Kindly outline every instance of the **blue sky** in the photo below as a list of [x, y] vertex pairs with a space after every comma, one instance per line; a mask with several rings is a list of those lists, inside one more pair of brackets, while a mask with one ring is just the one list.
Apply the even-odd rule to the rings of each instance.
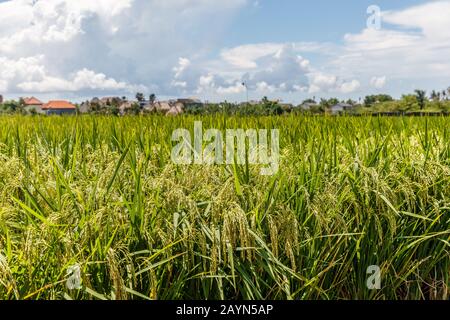
[[323, 41], [340, 42], [344, 33], [357, 32], [366, 27], [367, 16], [366, 11], [370, 5], [375, 4], [386, 10], [399, 9], [426, 2], [422, 0], [397, 0], [393, 1], [355, 0], [338, 1], [324, 0], [307, 1], [289, 0], [276, 1], [272, 0], [259, 0], [257, 6], [252, 9], [241, 11], [231, 26], [230, 35], [226, 40], [227, 45], [238, 45], [242, 43], [257, 42], [279, 42], [302, 41]]
[[[296, 103], [311, 97], [332, 97], [357, 99], [371, 93], [388, 93], [397, 97], [418, 88], [442, 90], [450, 86], [450, 34], [445, 31], [450, 29], [450, 0], [398, 0], [394, 1], [380, 0], [315, 1], [275, 0], [92, 0], [0, 0], [0, 94], [11, 98], [33, 95], [43, 99], [62, 98], [78, 101], [95, 96], [133, 96], [135, 92], [154, 93], [161, 99], [176, 97], [197, 97], [204, 100], [219, 100], [240, 101], [245, 99], [245, 90], [241, 83], [246, 81], [252, 100], [266, 96]], [[375, 3], [381, 10], [381, 29], [367, 28], [367, 8]]]

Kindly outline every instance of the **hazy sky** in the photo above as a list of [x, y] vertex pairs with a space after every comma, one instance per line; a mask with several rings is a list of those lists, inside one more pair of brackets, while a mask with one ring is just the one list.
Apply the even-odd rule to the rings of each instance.
[[[201, 99], [239, 101], [247, 99], [242, 82], [247, 83], [251, 100], [265, 96], [297, 103], [308, 97], [321, 97], [358, 98], [373, 93], [388, 93], [396, 96], [420, 88], [428, 90], [448, 88], [450, 81], [450, 0], [431, 1], [417, 0], [349, 0], [345, 1], [325, 0], [304, 1], [292, 0], [204, 0], [0, 0], [0, 93], [7, 98], [33, 95], [41, 99], [65, 98], [77, 101], [95, 96], [134, 96], [135, 92], [154, 93], [161, 99], [169, 97], [197, 97]], [[374, 21], [367, 12], [369, 5], [377, 5], [381, 10], [381, 28], [368, 28], [366, 20]]]

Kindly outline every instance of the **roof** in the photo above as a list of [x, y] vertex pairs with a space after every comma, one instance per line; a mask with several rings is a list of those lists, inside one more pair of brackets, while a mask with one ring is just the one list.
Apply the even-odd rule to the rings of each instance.
[[155, 104], [157, 110], [166, 111], [170, 110], [171, 108], [172, 107], [170, 102], [159, 102]]
[[352, 105], [345, 103], [339, 103], [335, 105], [334, 104], [333, 109], [334, 107], [345, 108], [349, 108], [353, 107]]
[[121, 99], [123, 98], [117, 97], [104, 97], [100, 99], [100, 103], [101, 102], [105, 104], [109, 103], [107, 102], [111, 102], [115, 100], [116, 100], [120, 102], [125, 102]]
[[183, 113], [183, 111], [181, 107], [179, 106], [175, 106], [171, 107], [169, 111], [165, 114], [168, 115], [177, 115]]
[[179, 102], [185, 104], [201, 104], [201, 100], [196, 98], [181, 98], [176, 100], [178, 101], [176, 102]]
[[133, 107], [133, 103], [128, 101], [127, 102], [123, 102], [119, 107], [119, 109], [123, 111], [127, 109], [131, 109]]
[[50, 109], [61, 109], [72, 110], [77, 108], [74, 105], [67, 101], [61, 100], [53, 100], [55, 101], [50, 101], [46, 104], [43, 105], [43, 109], [45, 110]]
[[34, 97], [29, 97], [31, 98], [25, 98], [23, 99], [26, 106], [27, 105], [42, 105], [43, 103], [41, 101]]
[[337, 111], [346, 110], [353, 108], [353, 106], [349, 104], [344, 103], [341, 103], [337, 104], [331, 107], [331, 110]]

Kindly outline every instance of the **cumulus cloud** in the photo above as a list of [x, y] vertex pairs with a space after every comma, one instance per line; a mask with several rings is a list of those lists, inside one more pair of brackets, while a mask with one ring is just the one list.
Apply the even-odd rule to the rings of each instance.
[[[2, 69], [5, 63], [13, 66], [8, 69], [14, 69], [14, 76], [1, 72], [0, 77], [2, 89], [11, 92], [50, 92], [54, 90], [113, 90], [123, 92], [145, 87], [168, 94], [171, 89], [171, 70], [180, 56], [203, 55], [214, 43], [213, 38], [237, 10], [246, 4], [247, 0], [220, 0], [216, 1], [200, 0], [79, 0], [75, 1], [63, 0], [12, 0], [0, 3], [0, 57], [2, 61]], [[20, 64], [29, 63], [32, 59], [33, 74], [23, 75], [20, 70], [16, 70]], [[193, 33], [197, 34], [195, 38], [188, 36]], [[214, 20], [213, 26], [208, 22]]]
[[90, 90], [95, 91], [118, 91], [129, 92], [144, 91], [148, 89], [144, 86], [129, 85], [127, 82], [119, 82], [112, 78], [107, 78], [105, 74], [99, 73], [95, 73], [93, 70], [83, 69], [71, 75], [70, 75], [68, 80], [49, 76], [45, 76], [39, 81], [35, 81], [23, 82], [17, 85], [17, 86], [25, 92], [38, 92], [42, 93], [51, 92], [74, 92]]
[[345, 81], [334, 75], [326, 74], [318, 72], [310, 75], [310, 82], [309, 93], [313, 94], [322, 92], [329, 93], [339, 93], [346, 94], [354, 92], [359, 89], [361, 85], [359, 81], [354, 79]]
[[101, 73], [96, 73], [85, 68], [63, 78], [55, 76], [49, 74], [47, 69], [43, 63], [44, 57], [43, 55], [31, 57], [21, 58], [14, 60], [0, 57], [0, 64], [2, 67], [0, 70], [0, 77], [2, 85], [2, 91], [16, 91], [37, 93], [58, 92], [74, 92], [91, 90], [110, 91], [122, 90], [123, 91], [132, 92], [137, 89], [145, 89], [145, 87], [132, 85], [125, 82], [119, 82]]
[[[344, 45], [340, 51], [340, 55], [334, 59], [334, 65], [347, 72], [357, 69], [360, 74], [367, 76], [373, 76], [381, 71], [391, 79], [407, 79], [442, 78], [450, 76], [450, 33], [445, 31], [450, 29], [450, 20], [448, 16], [450, 9], [450, 1], [446, 0], [431, 1], [424, 4], [411, 7], [401, 10], [382, 12], [382, 29], [378, 30], [372, 29], [364, 29], [360, 33], [344, 35]], [[377, 84], [381, 85], [384, 81], [378, 79]]]
[[287, 92], [293, 92], [302, 87], [307, 86], [308, 82], [307, 75], [310, 71], [310, 63], [296, 52], [294, 46], [285, 45], [273, 54], [271, 54], [259, 57], [253, 62], [258, 66], [257, 71], [246, 73], [243, 78], [253, 89], [259, 84], [264, 83], [275, 88], [275, 90]]
[[377, 89], [381, 89], [385, 87], [386, 83], [386, 76], [378, 77], [374, 76], [376, 77], [372, 77], [370, 83], [371, 86]]
[[209, 68], [207, 63], [192, 63], [189, 59], [180, 58], [177, 65], [173, 68], [173, 75], [172, 86], [180, 89], [197, 93], [212, 93], [220, 95], [235, 95], [245, 91], [243, 83], [251, 90], [262, 94], [277, 93], [315, 92], [333, 92], [347, 94], [359, 89], [360, 85], [359, 81], [355, 80], [344, 81], [337, 76], [316, 71], [307, 59], [303, 58], [300, 54], [305, 46], [297, 44], [285, 44], [268, 43], [264, 44], [247, 45], [226, 49], [221, 52], [220, 59], [213, 64], [213, 68]]
[[[432, 1], [403, 9], [382, 12], [382, 30], [364, 29], [357, 33], [343, 35], [343, 44], [314, 42], [245, 44], [222, 49], [219, 35], [227, 28], [227, 23], [243, 8], [251, 8], [254, 2], [249, 0], [81, 0], [10, 0], [0, 3], [0, 90], [4, 93], [37, 93], [70, 92], [79, 95], [108, 91], [124, 94], [138, 90], [155, 92], [159, 95], [195, 95], [225, 97], [242, 94], [245, 90], [242, 82], [259, 94], [326, 93], [349, 95], [363, 90], [384, 89], [389, 78], [389, 84], [401, 79], [450, 79], [450, 39], [449, 0]], [[320, 62], [315, 61], [317, 56], [322, 56]]]

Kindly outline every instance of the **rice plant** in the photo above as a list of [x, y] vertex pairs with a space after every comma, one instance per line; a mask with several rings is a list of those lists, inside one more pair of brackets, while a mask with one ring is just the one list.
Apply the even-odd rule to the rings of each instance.
[[[448, 299], [450, 260], [450, 118], [309, 117], [305, 116], [266, 117], [232, 117], [213, 115], [204, 117], [184, 116], [169, 118], [160, 116], [116, 117], [35, 117], [17, 116], [0, 118], [0, 299], [383, 299]], [[280, 129], [281, 168], [275, 176], [260, 176], [257, 166], [201, 165], [182, 166], [171, 163], [171, 133], [178, 128], [191, 128], [198, 119], [207, 127], [222, 129], [233, 128]], [[380, 290], [369, 290], [366, 285], [368, 266], [380, 266], [382, 286]], [[79, 267], [79, 286], [68, 286], [74, 265]]]

